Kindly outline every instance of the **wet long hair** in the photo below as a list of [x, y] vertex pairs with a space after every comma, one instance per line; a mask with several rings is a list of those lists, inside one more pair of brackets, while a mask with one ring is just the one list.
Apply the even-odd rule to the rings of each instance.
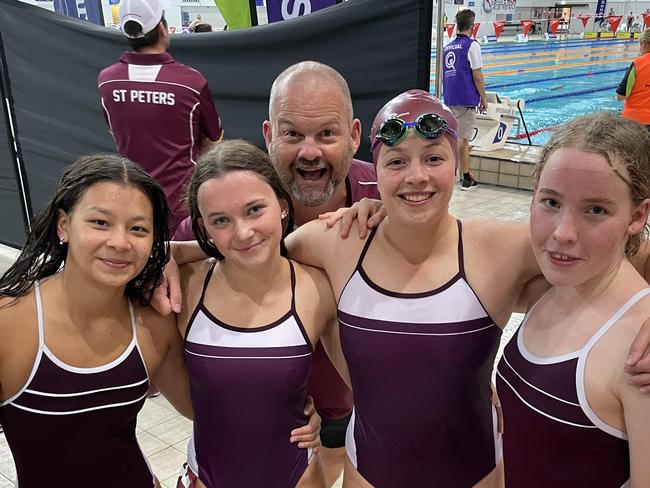
[[289, 195], [282, 185], [281, 181], [271, 162], [267, 153], [249, 142], [240, 139], [238, 140], [229, 140], [219, 143], [199, 160], [190, 180], [187, 197], [193, 232], [202, 250], [208, 255], [218, 260], [223, 260], [224, 256], [213, 243], [200, 221], [201, 216], [198, 204], [198, 192], [201, 185], [212, 178], [217, 178], [233, 171], [249, 171], [254, 173], [271, 187], [279, 201], [286, 201], [288, 208], [288, 215], [282, 222], [281, 254], [286, 257], [287, 253], [284, 239], [294, 228], [294, 209]]
[[107, 182], [136, 187], [147, 196], [153, 208], [153, 243], [150, 256], [143, 270], [126, 285], [125, 294], [128, 298], [139, 301], [142, 305], [147, 305], [161, 278], [163, 269], [168, 260], [169, 252], [168, 215], [169, 211], [163, 190], [155, 180], [134, 163], [127, 159], [111, 154], [84, 155], [65, 170], [58, 184], [53, 197], [34, 219], [32, 228], [22, 252], [14, 263], [0, 279], [0, 296], [20, 297], [27, 294], [36, 281], [55, 274], [66, 261], [68, 250], [67, 243], [60, 243], [57, 231], [57, 227], [60, 211], [70, 214], [89, 188], [98, 183]]
[[[616, 175], [627, 184], [633, 205], [638, 205], [644, 200], [650, 197], [650, 134], [644, 126], [636, 122], [612, 113], [594, 113], [573, 119], [556, 131], [541, 151], [533, 177], [536, 188], [546, 163], [554, 151], [563, 148], [574, 148], [603, 157]], [[636, 254], [639, 249], [641, 241], [648, 236], [648, 224], [646, 224], [640, 234], [630, 235], [626, 244], [625, 253], [628, 257]]]

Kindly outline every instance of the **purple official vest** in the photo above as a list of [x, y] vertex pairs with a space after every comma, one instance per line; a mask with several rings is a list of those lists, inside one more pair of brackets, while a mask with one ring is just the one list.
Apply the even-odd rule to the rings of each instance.
[[443, 93], [445, 103], [449, 106], [458, 106], [475, 107], [479, 105], [480, 97], [473, 79], [472, 70], [469, 63], [468, 54], [471, 44], [476, 41], [463, 34], [458, 34], [444, 49], [443, 74]]

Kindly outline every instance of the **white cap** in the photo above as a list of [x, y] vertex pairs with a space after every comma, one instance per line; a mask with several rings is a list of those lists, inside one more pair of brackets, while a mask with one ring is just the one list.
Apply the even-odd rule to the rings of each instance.
[[124, 33], [124, 26], [126, 22], [131, 21], [138, 23], [141, 27], [141, 32], [132, 36], [125, 33], [127, 37], [136, 38], [140, 38], [151, 31], [156, 27], [163, 17], [164, 9], [171, 7], [171, 0], [121, 0], [119, 5], [120, 23], [120, 28]]

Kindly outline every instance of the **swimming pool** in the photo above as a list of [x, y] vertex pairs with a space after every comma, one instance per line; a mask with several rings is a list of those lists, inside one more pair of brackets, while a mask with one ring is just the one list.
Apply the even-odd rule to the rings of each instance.
[[[487, 91], [496, 91], [499, 95], [526, 99], [524, 116], [533, 144], [543, 145], [551, 135], [552, 128], [580, 115], [600, 111], [622, 112], [622, 102], [616, 101], [615, 90], [630, 62], [640, 54], [638, 40], [585, 40], [578, 39], [562, 41], [530, 41], [526, 43], [506, 42], [482, 46], [485, 79]], [[519, 141], [527, 143], [522, 127], [522, 135]], [[435, 51], [432, 55], [432, 65], [435, 72]], [[433, 72], [430, 86], [436, 86]]]

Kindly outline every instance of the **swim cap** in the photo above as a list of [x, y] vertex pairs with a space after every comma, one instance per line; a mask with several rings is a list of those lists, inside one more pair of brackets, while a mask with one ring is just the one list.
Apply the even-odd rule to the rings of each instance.
[[[420, 115], [427, 114], [435, 114], [444, 119], [450, 129], [456, 134], [458, 130], [457, 122], [451, 110], [442, 102], [437, 98], [425, 91], [416, 89], [412, 89], [402, 93], [391, 100], [383, 106], [377, 114], [374, 120], [371, 128], [370, 139], [371, 145], [374, 143], [377, 132], [381, 126], [386, 120], [396, 117], [401, 119], [406, 122], [414, 122]], [[458, 160], [457, 147], [457, 142], [455, 138], [448, 133], [444, 134], [450, 144], [456, 160]], [[372, 153], [373, 161], [376, 165], [378, 156], [382, 143], [376, 145]]]

